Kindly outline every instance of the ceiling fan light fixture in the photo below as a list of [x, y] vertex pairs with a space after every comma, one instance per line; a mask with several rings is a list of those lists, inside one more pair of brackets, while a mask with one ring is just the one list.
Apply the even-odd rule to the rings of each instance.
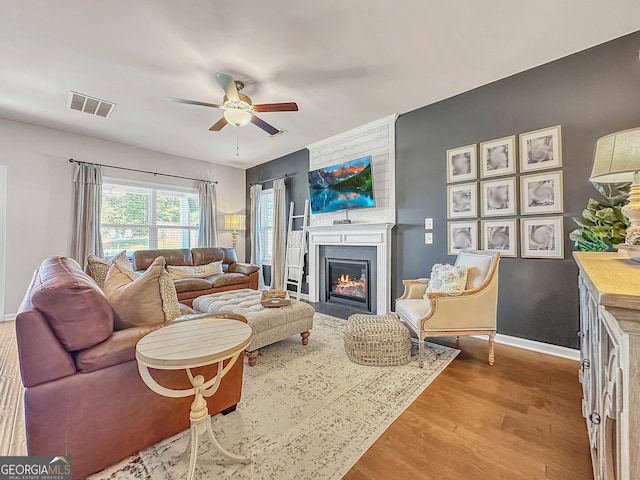
[[224, 109], [223, 117], [208, 129], [213, 132], [218, 132], [228, 124], [240, 127], [252, 123], [272, 137], [286, 133], [258, 117], [255, 113], [276, 112], [286, 112], [299, 111], [296, 102], [284, 102], [254, 105], [250, 97], [239, 92], [245, 87], [243, 82], [234, 80], [231, 76], [223, 73], [216, 73], [218, 82], [225, 92], [222, 105], [171, 97], [167, 97], [168, 101], [208, 107], [218, 109]]
[[251, 120], [251, 113], [245, 110], [238, 108], [229, 108], [224, 111], [224, 117], [227, 121], [229, 123], [235, 126], [240, 127], [247, 125]]

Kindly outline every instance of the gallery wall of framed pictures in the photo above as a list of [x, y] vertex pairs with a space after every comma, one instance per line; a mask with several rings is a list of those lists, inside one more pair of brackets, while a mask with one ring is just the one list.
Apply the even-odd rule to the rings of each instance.
[[503, 257], [518, 257], [519, 251], [522, 258], [541, 258], [564, 259], [562, 147], [561, 125], [482, 142], [451, 149], [446, 151], [447, 174], [448, 254], [455, 255], [462, 250], [479, 248], [492, 251], [499, 251]]

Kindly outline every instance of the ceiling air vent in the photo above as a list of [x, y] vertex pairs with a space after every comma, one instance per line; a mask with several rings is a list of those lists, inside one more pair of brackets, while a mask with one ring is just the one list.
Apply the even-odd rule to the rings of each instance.
[[69, 109], [78, 111], [105, 118], [109, 117], [115, 106], [115, 104], [79, 93], [71, 91], [69, 93], [68, 107]]

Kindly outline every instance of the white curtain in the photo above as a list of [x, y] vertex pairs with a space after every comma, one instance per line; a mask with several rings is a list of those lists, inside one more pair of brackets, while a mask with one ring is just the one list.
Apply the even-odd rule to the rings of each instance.
[[261, 291], [266, 289], [263, 274], [261, 244], [261, 228], [260, 224], [261, 214], [260, 216], [261, 204], [262, 186], [258, 184], [250, 187], [250, 224], [251, 264], [260, 266], [259, 275], [259, 282], [258, 287]]
[[102, 189], [102, 174], [100, 166], [88, 164], [77, 164], [75, 169], [74, 182], [73, 227], [71, 242], [71, 256], [84, 267], [88, 255], [92, 254], [103, 258], [103, 248], [100, 233], [101, 199]]
[[286, 190], [284, 178], [277, 178], [273, 184], [274, 195], [273, 206], [274, 215], [273, 232], [271, 283], [271, 289], [285, 289], [285, 265], [286, 243]]
[[217, 218], [216, 191], [215, 184], [210, 182], [201, 181], [198, 186], [199, 192], [200, 216], [200, 225], [198, 235], [198, 247], [213, 247], [218, 246], [217, 226], [216, 223]]

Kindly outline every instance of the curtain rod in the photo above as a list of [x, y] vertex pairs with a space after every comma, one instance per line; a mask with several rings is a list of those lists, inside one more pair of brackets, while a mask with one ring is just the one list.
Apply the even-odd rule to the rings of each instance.
[[263, 180], [258, 181], [250, 184], [251, 186], [259, 184], [264, 183], [278, 179], [282, 178], [286, 178], [290, 175], [284, 174], [282, 175], [270, 178]]
[[148, 171], [136, 169], [110, 165], [79, 161], [73, 159], [69, 159], [69, 163], [83, 164], [92, 165], [123, 170], [154, 175], [155, 176], [159, 175], [162, 176], [182, 179], [195, 181], [212, 183], [217, 184], [217, 181], [204, 180], [200, 179], [175, 175]]

